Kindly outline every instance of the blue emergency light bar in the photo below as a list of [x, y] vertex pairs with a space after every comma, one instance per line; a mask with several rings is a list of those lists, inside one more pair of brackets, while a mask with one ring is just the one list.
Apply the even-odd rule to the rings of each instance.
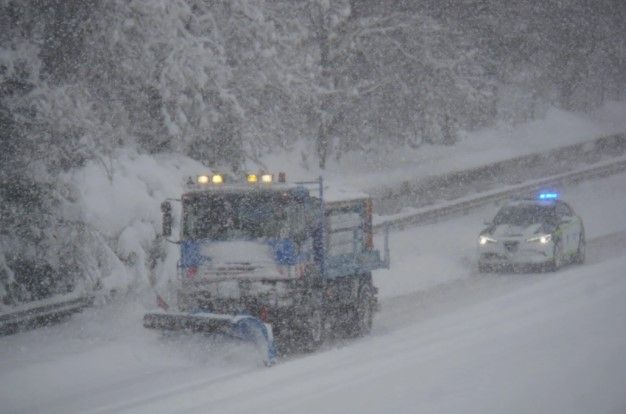
[[541, 200], [554, 200], [559, 198], [559, 195], [556, 193], [541, 193], [538, 195], [538, 199]]

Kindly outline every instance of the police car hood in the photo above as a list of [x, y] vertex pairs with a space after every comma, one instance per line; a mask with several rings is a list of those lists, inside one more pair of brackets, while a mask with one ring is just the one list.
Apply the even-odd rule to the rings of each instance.
[[523, 238], [525, 239], [531, 237], [536, 234], [541, 232], [542, 227], [543, 227], [541, 223], [536, 223], [526, 226], [519, 226], [511, 224], [502, 224], [494, 226], [490, 233], [495, 239], [502, 238]]

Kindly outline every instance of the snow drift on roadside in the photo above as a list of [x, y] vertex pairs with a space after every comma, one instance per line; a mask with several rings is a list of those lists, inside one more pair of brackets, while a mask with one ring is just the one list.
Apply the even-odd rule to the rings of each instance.
[[[171, 245], [161, 243], [157, 246], [153, 245], [160, 230], [161, 222], [160, 203], [167, 198], [178, 198], [182, 192], [185, 181], [189, 176], [194, 176], [200, 171], [210, 171], [200, 163], [186, 157], [174, 155], [155, 155], [139, 154], [130, 150], [119, 152], [110, 158], [91, 161], [82, 168], [67, 174], [64, 178], [75, 190], [73, 208], [78, 210], [80, 217], [104, 242], [108, 248], [108, 255], [101, 260], [109, 262], [101, 266], [101, 281], [106, 291], [115, 290], [124, 290], [131, 286], [147, 286], [149, 278], [148, 260], [151, 249], [171, 249]], [[173, 271], [175, 267], [175, 255], [167, 254], [165, 266], [158, 267], [161, 272]]]

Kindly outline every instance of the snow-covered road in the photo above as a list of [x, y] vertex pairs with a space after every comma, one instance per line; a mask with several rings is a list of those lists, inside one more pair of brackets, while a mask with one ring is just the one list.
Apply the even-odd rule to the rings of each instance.
[[549, 413], [626, 413], [626, 174], [563, 189], [563, 195], [584, 219], [589, 240], [588, 261], [584, 266], [570, 266], [557, 273], [534, 274], [478, 275], [475, 269], [475, 240], [484, 218], [489, 218], [497, 207], [440, 223], [391, 234], [392, 269], [374, 274], [380, 290], [382, 308], [375, 321], [372, 335], [358, 340], [331, 344], [317, 354], [293, 357], [270, 369], [260, 368], [258, 360], [245, 345], [211, 342], [194, 336], [165, 338], [141, 328], [141, 316], [152, 299], [141, 295], [87, 311], [60, 325], [0, 338], [0, 413], [169, 413], [173, 412], [224, 413], [347, 413], [415, 412], [458, 413], [542, 412]]

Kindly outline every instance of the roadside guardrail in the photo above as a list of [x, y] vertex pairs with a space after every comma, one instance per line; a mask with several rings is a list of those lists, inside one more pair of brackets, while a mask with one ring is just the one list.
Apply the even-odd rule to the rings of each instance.
[[375, 187], [365, 191], [373, 195], [375, 212], [387, 215], [397, 212], [404, 208], [417, 208], [440, 204], [442, 200], [457, 200], [477, 192], [485, 192], [492, 189], [500, 189], [504, 185], [512, 185], [561, 174], [596, 165], [626, 155], [626, 132], [597, 138], [592, 140], [558, 148], [542, 153], [533, 153], [476, 167], [451, 172], [443, 174], [411, 179], [389, 185]]
[[94, 297], [86, 295], [77, 295], [69, 294], [21, 304], [8, 311], [0, 312], [0, 335], [5, 334], [10, 334], [24, 328], [33, 326], [44, 325], [48, 322], [60, 319], [73, 313], [78, 312], [84, 308], [93, 304]]
[[620, 173], [626, 171], [626, 156], [620, 158], [598, 163], [593, 166], [540, 179], [533, 180], [515, 185], [511, 185], [495, 190], [488, 191], [431, 206], [411, 210], [407, 212], [389, 216], [376, 216], [374, 222], [374, 229], [379, 230], [386, 226], [396, 229], [402, 229], [410, 226], [436, 222], [453, 215], [464, 213], [491, 203], [507, 200], [516, 196], [528, 196], [544, 188], [556, 187]]

